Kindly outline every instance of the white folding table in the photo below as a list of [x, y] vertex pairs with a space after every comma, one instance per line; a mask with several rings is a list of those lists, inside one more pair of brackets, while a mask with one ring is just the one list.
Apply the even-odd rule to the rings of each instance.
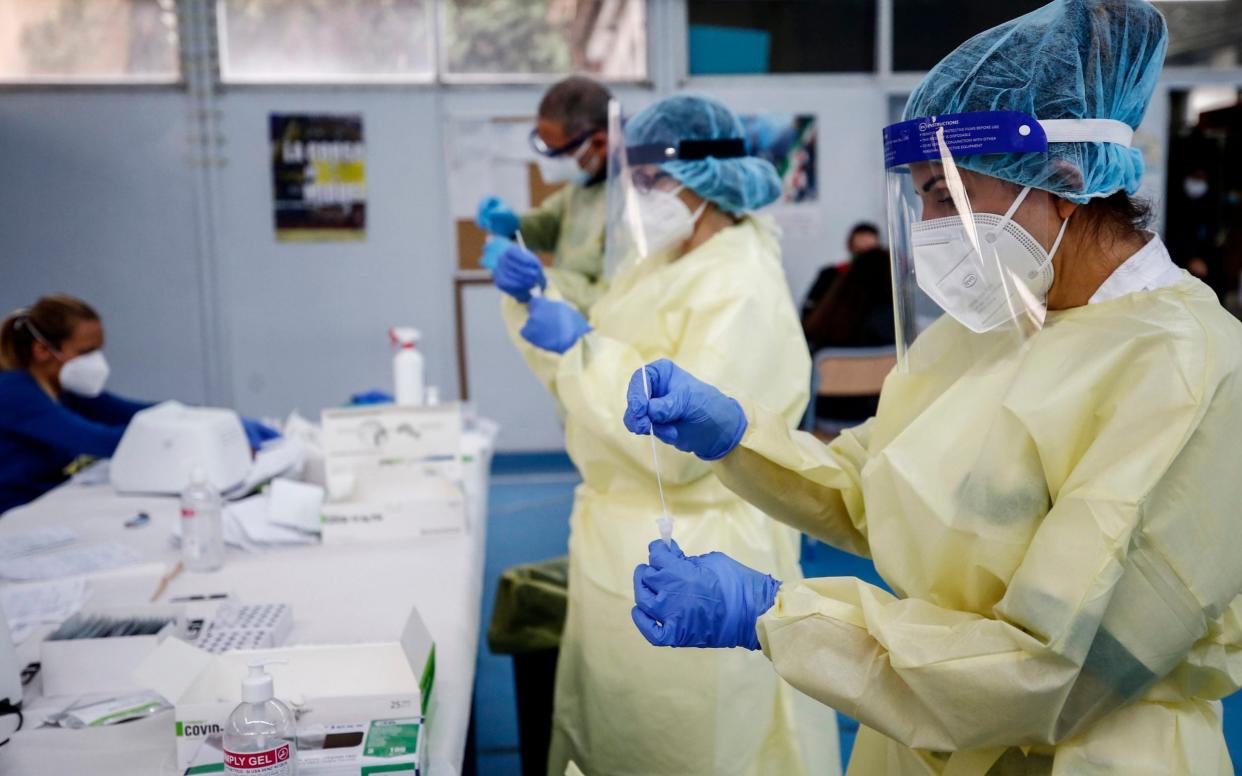
[[[295, 623], [289, 644], [344, 643], [398, 639], [410, 609], [416, 606], [436, 643], [436, 677], [428, 745], [431, 776], [453, 776], [461, 772], [470, 713], [480, 621], [491, 437], [468, 432], [463, 438], [467, 457], [466, 478], [469, 530], [466, 534], [436, 536], [400, 543], [294, 547], [250, 554], [230, 549], [223, 570], [208, 574], [182, 573], [170, 582], [163, 597], [230, 592], [246, 603], [291, 603]], [[90, 577], [91, 607], [147, 603], [164, 575], [180, 558], [169, 540], [179, 510], [176, 498], [120, 497], [108, 486], [66, 485], [0, 518], [0, 537], [45, 526], [66, 526], [77, 532], [81, 542], [120, 541], [140, 551], [144, 563]], [[40, 720], [27, 717], [24, 729], [0, 749], [0, 774], [19, 776], [59, 773], [89, 773], [95, 776], [173, 776], [176, 772], [172, 711], [110, 728], [78, 730], [37, 729]], [[24, 664], [38, 659], [38, 642], [50, 627], [36, 632], [17, 648]], [[25, 708], [37, 710], [41, 701], [38, 678], [26, 688]], [[146, 527], [128, 528], [124, 524], [141, 511], [151, 518]]]

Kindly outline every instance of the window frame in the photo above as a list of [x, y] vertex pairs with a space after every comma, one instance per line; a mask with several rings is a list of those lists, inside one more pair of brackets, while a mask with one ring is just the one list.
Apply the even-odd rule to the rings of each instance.
[[0, 91], [95, 90], [99, 89], [118, 90], [142, 90], [183, 89], [185, 85], [184, 39], [181, 33], [182, 14], [176, 13], [176, 41], [173, 45], [175, 70], [168, 74], [141, 73], [132, 75], [118, 74], [88, 75], [39, 75], [16, 78], [0, 74]]
[[[223, 0], [208, 0], [212, 5], [215, 16], [215, 35], [218, 52], [217, 84], [221, 89], [286, 87], [293, 88], [335, 87], [390, 88], [467, 87], [549, 85], [566, 77], [570, 73], [450, 73], [447, 62], [447, 0], [427, 0], [433, 15], [428, 36], [431, 49], [431, 69], [425, 74], [343, 74], [338, 76], [317, 74], [301, 76], [295, 74], [239, 75], [228, 71], [228, 34]], [[606, 84], [648, 86], [652, 85], [653, 49], [653, 14], [658, 7], [665, 5], [664, 0], [639, 0], [645, 3], [645, 40], [644, 55], [646, 76], [633, 78], [594, 77]]]
[[[891, 74], [891, 36], [892, 0], [875, 0], [873, 60], [871, 70], [764, 73], [717, 73], [692, 75], [689, 71], [689, 6], [687, 0], [669, 0], [668, 5], [676, 4], [681, 46], [671, 52], [675, 58], [678, 76], [677, 81], [680, 85], [693, 84], [707, 87], [714, 84], [747, 85], [750, 80], [767, 79], [778, 79], [781, 83], [796, 84], [800, 81], [829, 79], [870, 79]], [[659, 0], [648, 0], [648, 7], [666, 4]]]
[[[437, 84], [452, 86], [550, 85], [567, 77], [573, 72], [550, 73], [455, 73], [450, 71], [447, 59], [448, 20], [447, 5], [452, 0], [428, 0], [434, 3], [436, 11], [435, 30], [435, 45]], [[601, 83], [615, 85], [650, 85], [653, 62], [652, 54], [653, 12], [656, 7], [663, 4], [663, 0], [637, 0], [644, 4], [644, 75], [636, 77], [608, 77], [601, 74], [588, 74]]]
[[309, 74], [302, 76], [291, 73], [242, 75], [230, 74], [228, 66], [228, 40], [226, 0], [207, 0], [212, 6], [214, 33], [217, 55], [216, 83], [220, 88], [247, 87], [279, 87], [356, 86], [360, 87], [413, 86], [436, 85], [437, 78], [438, 37], [436, 33], [439, 0], [426, 0], [432, 7], [432, 18], [427, 37], [430, 45], [430, 65], [426, 73], [327, 74]]

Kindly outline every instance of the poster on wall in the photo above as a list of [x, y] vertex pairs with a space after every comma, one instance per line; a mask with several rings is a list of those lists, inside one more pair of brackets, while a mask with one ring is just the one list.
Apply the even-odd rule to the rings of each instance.
[[817, 156], [817, 117], [810, 114], [773, 113], [753, 115], [745, 115], [741, 118], [752, 153], [773, 163], [781, 179], [782, 195], [771, 211], [788, 235], [807, 236], [819, 235], [821, 222], [818, 201]]
[[356, 241], [365, 239], [366, 215], [366, 168], [362, 116], [357, 114], [274, 114], [269, 115], [269, 130], [271, 142], [274, 222], [277, 241]]
[[777, 114], [747, 115], [741, 117], [753, 154], [772, 162], [782, 179], [782, 203], [817, 202], [816, 153], [817, 123], [815, 115], [781, 113]]

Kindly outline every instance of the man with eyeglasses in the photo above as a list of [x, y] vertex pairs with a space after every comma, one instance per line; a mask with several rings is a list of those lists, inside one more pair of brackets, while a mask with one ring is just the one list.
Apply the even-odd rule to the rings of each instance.
[[[606, 217], [606, 176], [608, 104], [611, 96], [607, 88], [590, 78], [574, 76], [557, 83], [546, 92], [539, 105], [536, 124], [530, 137], [544, 183], [565, 183], [536, 208], [520, 216], [498, 197], [488, 196], [479, 203], [476, 221], [480, 227], [497, 236], [512, 240], [518, 232], [529, 250], [551, 252], [555, 261], [546, 271], [523, 252], [504, 250], [507, 246], [494, 240], [485, 253], [485, 267], [495, 255], [493, 270], [499, 279], [506, 276], [537, 276], [537, 285], [553, 284], [563, 298], [585, 314], [604, 289], [604, 236]], [[532, 266], [508, 266], [523, 259]]]

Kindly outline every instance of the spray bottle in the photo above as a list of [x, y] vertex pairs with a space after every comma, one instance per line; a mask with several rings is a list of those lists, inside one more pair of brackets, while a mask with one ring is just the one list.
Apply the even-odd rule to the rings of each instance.
[[286, 704], [274, 698], [273, 678], [265, 670], [266, 664], [286, 662], [282, 660], [258, 661], [250, 663], [248, 676], [242, 680], [242, 701], [229, 716], [224, 727], [223, 738], [225, 773], [235, 776], [295, 776], [297, 758], [296, 727], [294, 714]]
[[424, 362], [421, 354], [416, 347], [420, 337], [419, 330], [409, 327], [392, 327], [390, 331], [390, 339], [396, 350], [394, 357], [394, 391], [395, 403], [399, 405], [423, 405], [425, 396], [424, 385]]

